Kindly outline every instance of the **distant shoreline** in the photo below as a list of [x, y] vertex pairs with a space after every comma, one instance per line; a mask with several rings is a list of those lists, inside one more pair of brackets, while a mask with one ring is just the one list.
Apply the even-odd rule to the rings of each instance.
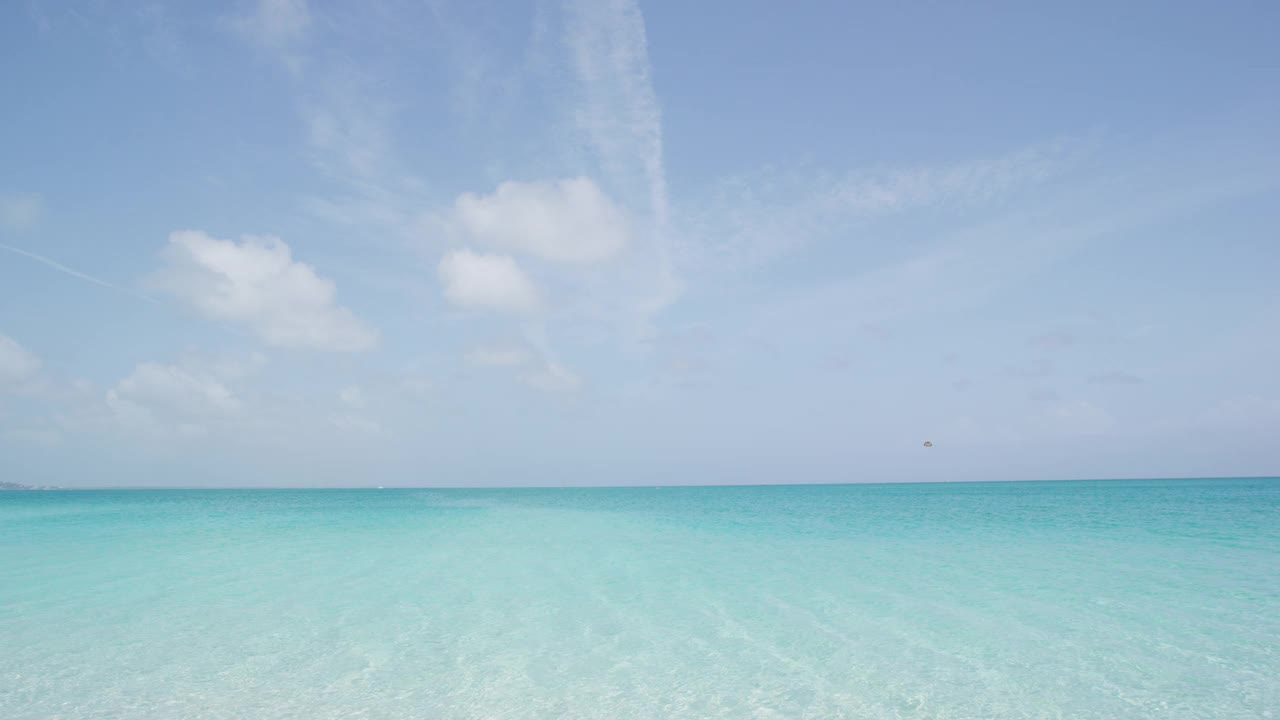
[[62, 490], [68, 489], [58, 486], [33, 486], [10, 482], [4, 482], [0, 481], [0, 491], [35, 491]]

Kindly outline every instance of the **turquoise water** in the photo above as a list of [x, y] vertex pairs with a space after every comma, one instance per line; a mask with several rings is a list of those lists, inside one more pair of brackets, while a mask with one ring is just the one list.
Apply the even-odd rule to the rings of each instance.
[[1280, 718], [1280, 480], [1176, 481], [564, 490], [168, 491], [0, 493], [0, 718], [308, 718]]

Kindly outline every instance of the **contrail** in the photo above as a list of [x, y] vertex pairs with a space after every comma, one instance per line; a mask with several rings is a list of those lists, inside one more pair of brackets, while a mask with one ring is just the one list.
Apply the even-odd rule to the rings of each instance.
[[0, 243], [0, 249], [22, 256], [46, 265], [66, 274], [116, 291], [125, 293], [148, 303], [157, 304], [157, 300], [136, 291], [89, 275], [57, 262], [49, 258], [15, 247]]

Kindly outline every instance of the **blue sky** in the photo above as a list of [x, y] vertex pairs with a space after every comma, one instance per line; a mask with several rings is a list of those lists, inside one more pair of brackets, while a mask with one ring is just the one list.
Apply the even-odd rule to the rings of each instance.
[[273, 0], [219, 4], [30, 1], [0, 7], [0, 475], [9, 480], [67, 485], [510, 485], [912, 481], [1276, 474], [1280, 464], [1280, 50], [1273, 41], [1280, 11], [1273, 3], [1076, 3], [1069, 6], [816, 3], [453, 2]]

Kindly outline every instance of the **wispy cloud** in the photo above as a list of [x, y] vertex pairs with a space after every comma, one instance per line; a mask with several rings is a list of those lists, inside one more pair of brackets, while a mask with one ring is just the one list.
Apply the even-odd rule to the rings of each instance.
[[637, 3], [626, 0], [595, 2], [591, 0], [570, 0], [566, 4], [567, 25], [566, 39], [581, 87], [580, 104], [574, 115], [575, 121], [586, 134], [606, 171], [615, 181], [629, 189], [644, 187], [656, 229], [664, 231], [668, 218], [668, 198], [663, 156], [662, 115], [652, 81], [644, 19]]
[[0, 244], [1, 249], [45, 265], [65, 274], [94, 284], [127, 294], [140, 300], [150, 303], [156, 302], [153, 298], [126, 287], [113, 283], [80, 271], [41, 255], [19, 248], [4, 244]]
[[314, 163], [332, 177], [346, 182], [358, 190], [369, 188], [367, 194], [387, 194], [381, 184], [388, 174], [392, 145], [391, 134], [388, 127], [392, 113], [390, 104], [368, 89], [373, 83], [371, 78], [347, 63], [327, 67], [321, 77], [309, 79], [298, 88], [301, 94], [300, 109]]
[[589, 0], [569, 0], [566, 4], [566, 42], [579, 85], [578, 105], [573, 110], [574, 123], [584, 132], [605, 173], [621, 195], [629, 199], [643, 198], [642, 205], [646, 206], [654, 275], [652, 288], [637, 306], [644, 318], [661, 310], [676, 299], [682, 289], [672, 262], [670, 208], [664, 158], [662, 113], [653, 82], [644, 17], [637, 3], [627, 0], [596, 2]]
[[755, 173], [721, 179], [706, 197], [697, 198], [680, 216], [690, 240], [683, 248], [682, 263], [698, 269], [734, 270], [755, 267], [847, 231], [860, 223], [913, 210], [961, 210], [990, 204], [1047, 181], [1064, 172], [1089, 146], [1088, 142], [1056, 140], [1029, 146], [999, 156], [962, 162], [895, 169], [857, 171], [841, 175], [801, 168], [786, 170], [767, 168]]
[[[1145, 161], [1132, 168], [1098, 167], [1088, 175], [1072, 175], [1055, 181], [1055, 192], [1040, 192], [1013, 206], [996, 207], [973, 218], [954, 218], [956, 226], [927, 237], [902, 258], [886, 263], [876, 251], [884, 242], [884, 234], [869, 231], [857, 236], [866, 252], [849, 255], [867, 266], [852, 265], [849, 277], [808, 287], [759, 303], [754, 314], [780, 337], [792, 334], [790, 327], [810, 327], [814, 318], [826, 318], [827, 329], [855, 332], [862, 323], [880, 323], [895, 327], [905, 318], [954, 314], [977, 309], [1089, 247], [1151, 227], [1194, 208], [1205, 208], [1276, 184], [1274, 179], [1256, 171], [1241, 153], [1221, 155], [1202, 173], [1189, 172], [1164, 155], [1164, 144], [1134, 152]], [[752, 235], [766, 242], [789, 242], [788, 238], [831, 237], [832, 228], [801, 213], [793, 216], [783, 212], [780, 219], [761, 218], [781, 233], [777, 237]], [[1034, 339], [1031, 345], [1062, 348], [1077, 338], [1064, 335]], [[733, 258], [743, 259], [732, 251], [708, 273], [735, 267]], [[761, 202], [762, 213], [743, 209], [754, 218], [768, 213], [769, 203]], [[795, 235], [786, 235], [788, 219]], [[1235, 171], [1236, 163], [1248, 171]]]
[[523, 374], [521, 379], [529, 386], [539, 390], [550, 392], [573, 392], [582, 388], [583, 382], [579, 376], [561, 363], [550, 342], [545, 327], [540, 322], [527, 323], [523, 333], [526, 341], [539, 355], [540, 363]]
[[301, 205], [319, 217], [373, 230], [369, 236], [394, 235], [397, 241], [411, 232], [415, 198], [404, 190], [409, 177], [396, 164], [395, 141], [390, 127], [396, 105], [388, 100], [384, 79], [346, 53], [319, 52], [317, 38], [323, 29], [326, 42], [341, 47], [344, 19], [332, 17], [338, 10], [332, 7], [313, 7], [305, 0], [257, 0], [246, 13], [230, 18], [229, 24], [244, 40], [291, 70], [288, 83], [302, 128], [305, 156], [329, 181], [342, 189], [330, 194], [303, 198]]

